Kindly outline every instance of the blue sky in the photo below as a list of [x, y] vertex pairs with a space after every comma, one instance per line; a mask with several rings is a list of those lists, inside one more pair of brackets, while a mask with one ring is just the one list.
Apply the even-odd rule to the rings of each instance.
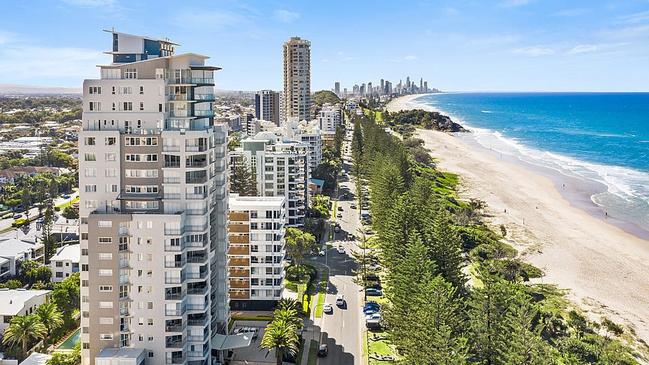
[[183, 45], [176, 51], [201, 53], [212, 57], [209, 63], [223, 67], [218, 76], [218, 88], [235, 90], [280, 89], [282, 84], [282, 43], [290, 36], [300, 36], [312, 41], [312, 82], [314, 90], [333, 87], [333, 81], [341, 81], [344, 86], [385, 78], [395, 83], [408, 75], [429, 80], [429, 86], [458, 91], [649, 91], [649, 0], [569, 1], [539, 0], [481, 0], [429, 1], [425, 0], [229, 1], [31, 0], [2, 2], [3, 14], [0, 24], [0, 83], [74, 87], [80, 87], [83, 78], [98, 77], [95, 65], [109, 62], [108, 56], [101, 53], [111, 47], [110, 36], [100, 30], [113, 27], [122, 32], [169, 38]]

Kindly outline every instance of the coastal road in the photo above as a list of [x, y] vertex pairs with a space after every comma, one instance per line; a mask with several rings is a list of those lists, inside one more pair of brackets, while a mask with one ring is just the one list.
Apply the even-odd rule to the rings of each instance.
[[[5, 219], [0, 219], [0, 232], [8, 229], [12, 227], [12, 223], [14, 222], [14, 218], [9, 218]], [[63, 204], [75, 199], [79, 192], [73, 192], [67, 200], [61, 197], [57, 197], [54, 202], [55, 206]], [[30, 208], [29, 211], [29, 217], [32, 218], [37, 217], [38, 213], [38, 208]], [[26, 213], [22, 212], [23, 217], [24, 219]]]
[[[357, 234], [357, 229], [361, 227], [358, 210], [349, 208], [355, 202], [354, 185], [349, 179], [341, 176], [339, 181], [338, 196], [353, 194], [346, 199], [336, 201], [337, 207], [342, 207], [342, 211], [336, 210], [335, 215], [341, 213], [342, 218], [335, 218], [336, 222], [340, 224], [340, 232], [335, 234], [335, 239], [327, 249], [325, 257], [318, 257], [317, 261], [326, 266], [330, 269], [329, 282], [325, 302], [331, 304], [334, 308], [333, 314], [323, 314], [323, 318], [315, 320], [315, 325], [321, 329], [320, 336], [320, 344], [328, 344], [329, 352], [327, 357], [319, 358], [318, 364], [325, 365], [347, 365], [362, 364], [362, 334], [364, 330], [364, 318], [362, 313], [363, 297], [362, 288], [354, 280], [358, 265], [350, 253], [359, 250], [355, 241], [346, 241], [347, 233]], [[345, 296], [346, 306], [341, 308], [335, 305], [336, 297], [340, 294]], [[337, 253], [336, 246], [341, 246], [345, 249], [345, 253]], [[348, 173], [351, 167], [344, 163], [343, 171]], [[349, 141], [345, 141], [345, 146], [349, 146]]]

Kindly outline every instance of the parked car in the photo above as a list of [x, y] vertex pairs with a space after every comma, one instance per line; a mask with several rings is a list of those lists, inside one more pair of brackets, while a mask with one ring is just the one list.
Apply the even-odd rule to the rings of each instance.
[[369, 303], [365, 305], [363, 309], [363, 312], [365, 315], [372, 314], [380, 312], [380, 305], [376, 304], [377, 303], [371, 304]]
[[333, 314], [333, 306], [331, 304], [327, 303], [326, 302], [323, 306], [323, 312], [326, 314]]
[[335, 216], [338, 218], [342, 218], [343, 217], [341, 213], [339, 213]]
[[357, 209], [357, 206], [355, 204], [351, 204], [350, 207], [352, 209]]
[[13, 217], [14, 220], [17, 220], [23, 218], [22, 214], [14, 214]]
[[62, 198], [66, 199], [70, 199], [68, 198], [72, 197], [68, 194], [64, 194], [63, 196], [62, 194]]
[[318, 253], [319, 256], [325, 256], [326, 252], [325, 251], [321, 249]]
[[366, 321], [374, 321], [372, 320], [380, 321], [382, 318], [380, 313], [373, 313], [365, 316]]
[[317, 354], [318, 357], [326, 357], [328, 354], [328, 347], [326, 344], [322, 344], [321, 346], [320, 344]]
[[342, 206], [338, 206], [337, 210], [340, 211], [344, 211], [343, 207]]
[[338, 295], [336, 298], [336, 305], [340, 307], [346, 306], [345, 305], [346, 303], [344, 295]]
[[366, 294], [369, 296], [382, 296], [382, 291], [378, 289], [372, 288], [367, 288], [366, 290]]
[[342, 246], [338, 246], [336, 249], [339, 254], [345, 254], [345, 250]]

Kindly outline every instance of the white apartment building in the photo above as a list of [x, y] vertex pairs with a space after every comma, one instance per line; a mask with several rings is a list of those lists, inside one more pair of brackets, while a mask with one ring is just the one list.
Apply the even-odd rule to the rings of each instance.
[[287, 202], [286, 224], [290, 227], [300, 227], [304, 225], [305, 212], [308, 205], [307, 181], [309, 176], [308, 155], [308, 147], [301, 143], [293, 141], [283, 142], [272, 133], [262, 133], [253, 138], [248, 138], [241, 141], [242, 146], [231, 153], [233, 159], [243, 157], [245, 161], [250, 164], [256, 175], [258, 196], [284, 196]]
[[322, 152], [323, 146], [322, 133], [316, 120], [310, 122], [302, 121], [299, 122], [295, 120], [288, 121], [280, 132], [284, 141], [294, 141], [299, 142], [307, 146], [308, 152], [308, 158], [309, 172], [314, 171], [322, 161]]
[[334, 105], [327, 103], [322, 106], [322, 107], [318, 115], [318, 124], [321, 131], [326, 133], [331, 132], [335, 132], [337, 127], [341, 125], [342, 121], [342, 115], [340, 105]]
[[279, 107], [280, 97], [278, 92], [270, 90], [261, 90], [255, 94], [255, 119], [273, 122], [276, 126], [280, 126], [280, 109]]
[[50, 290], [36, 290], [14, 289], [0, 288], [0, 336], [8, 326], [14, 316], [21, 316], [33, 314], [38, 306], [45, 303], [50, 293]]
[[222, 354], [212, 357], [211, 338], [226, 333], [229, 314], [227, 267], [227, 125], [214, 125], [214, 73], [219, 67], [204, 65], [208, 57], [193, 53], [174, 55], [175, 44], [169, 41], [109, 31], [112, 36], [112, 64], [100, 66], [101, 78], [85, 80], [83, 86], [83, 121], [79, 137], [81, 284], [81, 336], [83, 365], [100, 365], [113, 361], [107, 348], [122, 349], [120, 361], [137, 362], [137, 358], [124, 359], [125, 354], [145, 354], [148, 365], [176, 364], [207, 365], [218, 363]]
[[307, 40], [302, 39], [298, 37], [291, 37], [283, 46], [284, 72], [284, 91], [286, 119], [295, 118], [299, 120], [310, 120], [311, 110], [310, 65], [310, 51], [311, 43]]
[[231, 194], [229, 200], [229, 283], [230, 305], [233, 310], [272, 310], [282, 295], [284, 284], [284, 261], [285, 251], [284, 242], [286, 211], [286, 198], [282, 196], [274, 197], [245, 197]]
[[30, 237], [14, 238], [4, 237], [0, 239], [0, 279], [5, 280], [18, 274], [20, 263], [26, 260], [33, 260], [43, 262], [44, 247], [41, 243], [37, 243], [36, 237]]
[[61, 282], [74, 273], [79, 272], [80, 254], [81, 253], [80, 244], [68, 244], [57, 249], [55, 254], [50, 258], [50, 269], [52, 272], [51, 282]]

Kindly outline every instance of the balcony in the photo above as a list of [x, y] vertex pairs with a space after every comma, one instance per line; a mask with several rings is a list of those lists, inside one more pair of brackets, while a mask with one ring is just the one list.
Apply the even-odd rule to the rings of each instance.
[[163, 145], [162, 151], [165, 152], [180, 152], [180, 146], [172, 145]]
[[194, 116], [199, 117], [206, 117], [211, 118], [209, 117], [214, 117], [214, 111], [210, 110], [194, 110]]
[[187, 294], [190, 295], [202, 295], [206, 294], [208, 286], [204, 286], [202, 287], [192, 287], [187, 289]]
[[120, 243], [118, 247], [118, 252], [121, 253], [130, 253], [131, 251], [128, 244], [126, 243]]
[[199, 304], [191, 303], [187, 304], [187, 310], [199, 311], [203, 311], [207, 309], [208, 305], [207, 301], [203, 303], [197, 303]]
[[173, 101], [188, 101], [190, 100], [188, 94], [184, 93], [186, 94], [169, 94], [168, 96], [168, 100]]
[[185, 358], [182, 354], [181, 356], [176, 356], [168, 357], [165, 359], [165, 363], [168, 364], [184, 364], [185, 360]]
[[207, 208], [203, 208], [201, 209], [186, 209], [185, 212], [188, 215], [205, 215], [207, 212]]
[[204, 327], [207, 323], [207, 319], [205, 318], [201, 318], [203, 319], [189, 319], [187, 323], [189, 327], [190, 326], [199, 326]]
[[229, 275], [232, 277], [248, 277], [250, 276], [250, 272], [249, 269], [243, 269], [229, 268]]
[[186, 278], [189, 279], [203, 279], [207, 277], [207, 271], [204, 271], [200, 272], [187, 272], [186, 274]]
[[184, 276], [181, 275], [180, 277], [165, 277], [165, 284], [181, 284], [184, 280]]
[[230, 279], [229, 284], [230, 288], [238, 288], [245, 289], [250, 288], [250, 284], [248, 280], [236, 280]]
[[207, 182], [207, 176], [205, 172], [206, 171], [199, 171], [203, 173], [201, 174], [195, 174], [188, 172], [186, 174], [186, 183], [189, 184], [203, 184]]
[[186, 293], [183, 291], [179, 292], [166, 292], [165, 295], [165, 300], [182, 300], [184, 297]]
[[204, 94], [194, 94], [194, 100], [203, 102], [208, 101], [215, 101], [215, 95], [213, 94], [208, 93]]
[[250, 295], [248, 291], [247, 290], [241, 291], [243, 290], [230, 290], [229, 293], [230, 299], [250, 299]]
[[165, 193], [163, 197], [164, 199], [169, 200], [180, 200], [181, 198], [181, 194], [179, 193]]
[[189, 80], [191, 84], [204, 85], [214, 85], [214, 80], [213, 78], [201, 77], [191, 77], [193, 78], [189, 78]]
[[186, 145], [185, 147], [185, 151], [188, 152], [203, 152], [207, 150], [208, 149], [206, 145]]
[[186, 199], [191, 200], [199, 200], [207, 198], [207, 192], [202, 192], [204, 193], [186, 193]]
[[[250, 251], [249, 250], [249, 246], [246, 245], [242, 246], [236, 246], [230, 245], [228, 252], [228, 254], [233, 255], [249, 255]], [[229, 242], [233, 243], [232, 241]]]
[[183, 260], [179, 261], [165, 261], [165, 263], [164, 267], [167, 268], [181, 268], [187, 263]]
[[183, 306], [182, 308], [170, 309], [165, 309], [165, 315], [168, 316], [183, 316], [186, 310]]
[[184, 227], [180, 228], [166, 228], [165, 226], [164, 233], [166, 235], [180, 235], [184, 234], [185, 230], [185, 228]]
[[229, 227], [228, 226], [230, 232], [237, 233], [248, 233], [249, 231], [249, 225], [245, 224], [230, 224]]
[[187, 262], [190, 263], [205, 263], [208, 257], [207, 255], [192, 255], [187, 257]]
[[249, 237], [246, 233], [245, 235], [231, 235], [229, 238], [230, 243], [249, 243]]
[[175, 160], [173, 161], [165, 161], [164, 166], [162, 167], [167, 168], [180, 168], [180, 160]]
[[229, 262], [229, 266], [234, 267], [234, 266], [238, 266], [245, 267], [250, 266], [250, 260], [247, 258], [231, 258]]
[[202, 224], [204, 225], [194, 225], [186, 226], [186, 230], [189, 232], [204, 232], [206, 229], [207, 231], [208, 225], [206, 224]]
[[186, 342], [185, 340], [181, 338], [182, 339], [166, 340], [165, 343], [165, 347], [168, 348], [177, 348], [181, 349], [184, 348]]
[[247, 213], [235, 212], [231, 212], [228, 214], [230, 222], [231, 221], [248, 221], [249, 219], [249, 214]]
[[181, 323], [174, 324], [168, 325], [165, 326], [165, 331], [168, 332], [183, 332], [185, 329], [186, 328], [186, 324], [181, 322]]
[[201, 343], [207, 340], [209, 333], [210, 332], [207, 332], [203, 335], [189, 335], [187, 336], [187, 340], [191, 342], [201, 342]]

